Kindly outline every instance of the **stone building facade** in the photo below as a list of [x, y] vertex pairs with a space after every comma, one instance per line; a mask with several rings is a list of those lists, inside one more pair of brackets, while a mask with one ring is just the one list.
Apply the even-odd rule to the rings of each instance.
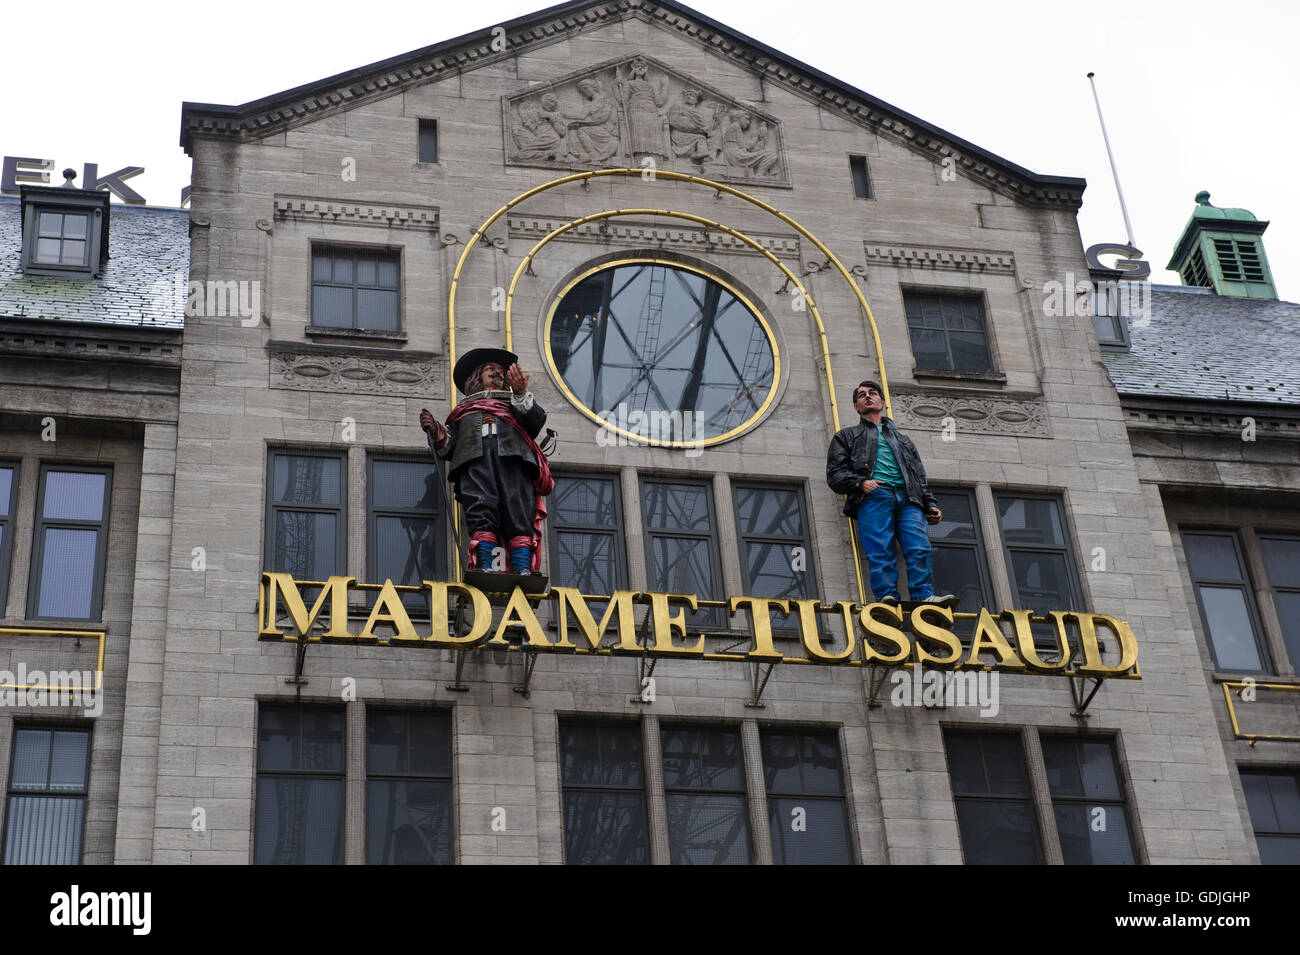
[[[153, 499], [171, 519], [132, 519], [171, 550], [165, 575], [137, 565], [128, 670], [104, 673], [124, 694], [118, 727], [96, 727], [96, 746], [120, 743], [119, 800], [91, 803], [116, 824], [107, 859], [135, 863], [724, 861], [1249, 863], [1260, 859], [1202, 635], [1196, 628], [1154, 454], [1134, 453], [1134, 418], [1111, 382], [1091, 316], [1053, 306], [1045, 287], [1088, 272], [1076, 222], [1083, 180], [1031, 173], [673, 2], [613, 0], [565, 5], [238, 107], [185, 103], [181, 143], [193, 158], [190, 279], [237, 297], [235, 315], [206, 299], [186, 320], [174, 421], [174, 480]], [[267, 572], [309, 581], [354, 577], [347, 632], [369, 631], [379, 583], [404, 583], [416, 631], [430, 633], [414, 584], [458, 578], [454, 533], [417, 417], [425, 406], [444, 419], [453, 400], [450, 367], [469, 347], [511, 347], [560, 437], [543, 569], [552, 584], [607, 598], [614, 590], [779, 597], [870, 604], [842, 499], [826, 487], [826, 447], [836, 430], [855, 423], [854, 385], [885, 373], [894, 416], [918, 447], [948, 520], [932, 530], [940, 587], [959, 590], [961, 610], [1093, 611], [1129, 622], [1139, 648], [1140, 680], [983, 671], [984, 705], [926, 699], [915, 669], [729, 659], [755, 622], [706, 607], [687, 626], [717, 658], [537, 652], [496, 642], [471, 651], [364, 639], [295, 641], [267, 592]], [[800, 656], [800, 640], [776, 622], [779, 657]], [[552, 602], [541, 603], [542, 640], [557, 640]], [[1103, 635], [1108, 665], [1122, 649]]]

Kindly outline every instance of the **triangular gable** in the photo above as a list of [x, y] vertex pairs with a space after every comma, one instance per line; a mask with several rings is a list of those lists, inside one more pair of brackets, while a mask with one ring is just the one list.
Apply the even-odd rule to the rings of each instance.
[[955, 169], [972, 179], [1028, 205], [1079, 209], [1086, 182], [1080, 178], [1036, 174], [949, 133], [672, 0], [573, 0], [526, 16], [238, 106], [184, 102], [180, 143], [190, 155], [195, 138], [256, 140], [310, 122], [319, 117], [517, 55], [608, 23], [637, 18], [692, 39], [704, 49], [796, 94], [818, 106], [939, 162], [950, 157]]

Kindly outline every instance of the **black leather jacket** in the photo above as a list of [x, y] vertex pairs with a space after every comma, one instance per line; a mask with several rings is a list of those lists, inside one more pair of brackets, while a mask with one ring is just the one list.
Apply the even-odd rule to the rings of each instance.
[[[474, 412], [447, 424], [448, 439], [436, 453], [445, 460], [449, 460], [448, 475], [451, 482], [456, 482], [460, 471], [472, 461], [478, 460], [484, 454], [482, 430], [484, 419], [483, 412]], [[529, 477], [536, 477], [539, 465], [534, 454], [515, 430], [504, 422], [499, 422], [497, 430], [498, 440], [497, 453], [499, 457], [520, 457], [524, 468]], [[528, 411], [513, 407], [515, 418], [529, 435], [535, 439], [544, 426], [547, 416], [541, 405], [536, 400]], [[483, 397], [482, 393], [466, 397], [465, 401]], [[491, 392], [492, 397], [500, 396], [502, 392]]]
[[910, 439], [900, 431], [890, 418], [884, 416], [880, 428], [863, 417], [858, 424], [838, 431], [830, 443], [827, 461], [827, 483], [834, 492], [848, 495], [843, 513], [851, 517], [856, 516], [858, 508], [866, 496], [861, 489], [863, 481], [870, 479], [875, 467], [878, 444], [878, 432], [882, 430], [903, 476], [907, 498], [924, 511], [939, 504], [930, 491], [926, 474], [917, 449]]

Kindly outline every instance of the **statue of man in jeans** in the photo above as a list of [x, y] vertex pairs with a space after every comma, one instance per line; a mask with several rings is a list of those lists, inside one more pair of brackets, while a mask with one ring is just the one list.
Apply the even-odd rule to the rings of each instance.
[[827, 482], [833, 491], [848, 495], [843, 513], [857, 520], [859, 538], [868, 563], [871, 589], [877, 602], [899, 604], [895, 541], [902, 548], [911, 601], [944, 604], [956, 603], [953, 594], [935, 595], [931, 567], [931, 546], [925, 524], [940, 524], [943, 514], [929, 489], [926, 474], [915, 445], [883, 413], [884, 403], [880, 385], [867, 379], [854, 388], [853, 401], [861, 422], [838, 432], [831, 441], [827, 463]]

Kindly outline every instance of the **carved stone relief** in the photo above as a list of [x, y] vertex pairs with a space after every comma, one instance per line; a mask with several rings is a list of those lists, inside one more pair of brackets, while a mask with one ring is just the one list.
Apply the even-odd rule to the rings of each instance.
[[628, 59], [609, 62], [503, 99], [503, 122], [507, 163], [565, 168], [625, 166], [669, 168], [714, 179], [789, 186], [781, 123], [771, 116], [713, 90], [645, 56], [639, 55]]
[[271, 352], [270, 387], [282, 389], [417, 397], [442, 394], [448, 386], [444, 359], [397, 359], [307, 351], [281, 350]]
[[900, 426], [932, 430], [943, 430], [946, 418], [951, 418], [959, 431], [1051, 438], [1049, 422], [1043, 403], [1039, 399], [1030, 397], [1021, 398], [928, 392], [896, 392], [891, 395], [893, 416]]

